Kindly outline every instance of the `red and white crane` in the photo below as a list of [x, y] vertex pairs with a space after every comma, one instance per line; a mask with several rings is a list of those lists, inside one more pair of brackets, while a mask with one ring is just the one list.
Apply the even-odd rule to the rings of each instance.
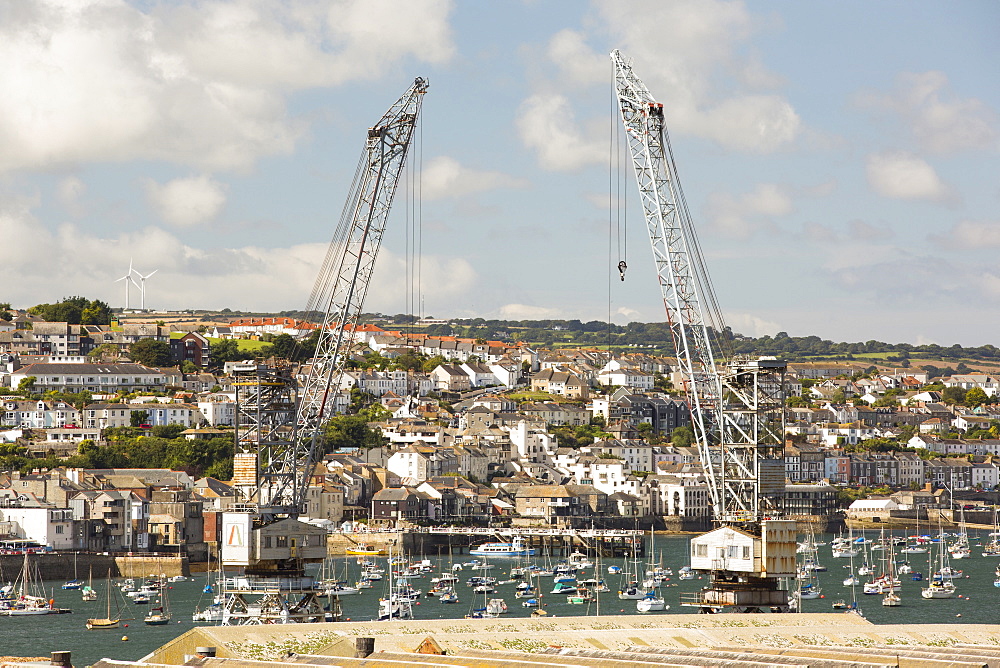
[[[780, 516], [784, 494], [784, 363], [771, 357], [734, 356], [720, 335], [727, 333], [681, 185], [664, 118], [664, 105], [656, 101], [618, 49], [611, 54], [615, 72], [615, 91], [638, 188], [658, 280], [712, 506], [714, 520], [723, 527], [733, 527], [767, 545], [766, 522]], [[729, 547], [711, 539], [703, 545], [717, 596], [700, 597], [695, 605], [714, 610], [718, 601], [742, 599], [731, 592], [757, 592], [736, 603], [723, 603], [738, 608], [785, 607], [784, 593], [779, 595], [776, 579], [791, 574], [787, 561], [788, 523], [771, 524], [772, 557], [781, 552], [779, 561], [762, 559], [744, 568], [719, 555], [719, 548], [729, 555]], [[725, 531], [714, 538], [732, 536]]]

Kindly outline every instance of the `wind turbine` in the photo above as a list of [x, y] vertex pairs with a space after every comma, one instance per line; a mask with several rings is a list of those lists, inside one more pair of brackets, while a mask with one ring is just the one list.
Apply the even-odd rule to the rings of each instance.
[[129, 272], [125, 275], [114, 282], [125, 281], [125, 308], [127, 311], [130, 307], [129, 300], [129, 285], [130, 283], [138, 287], [140, 287], [132, 277], [134, 270], [132, 264], [132, 260], [130, 257]]
[[141, 309], [145, 311], [145, 280], [155, 274], [159, 270], [155, 270], [149, 274], [144, 276], [139, 272], [135, 269], [135, 273], [138, 277], [140, 282], [138, 287], [140, 288], [141, 305]]

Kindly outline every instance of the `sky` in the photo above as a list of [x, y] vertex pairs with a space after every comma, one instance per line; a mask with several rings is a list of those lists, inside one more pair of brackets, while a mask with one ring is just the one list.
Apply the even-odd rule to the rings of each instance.
[[[681, 0], [450, 2], [446, 0], [251, 0], [184, 2], [97, 0], [0, 0], [0, 248], [0, 299], [22, 308], [76, 294], [123, 307], [127, 267], [148, 275], [145, 304], [151, 308], [274, 311], [304, 308], [342, 209], [367, 130], [419, 75], [430, 80], [405, 178], [395, 201], [365, 310], [393, 314], [415, 304], [424, 316], [639, 321], [665, 320], [635, 184], [617, 134], [610, 50], [620, 49], [664, 109], [681, 180], [726, 322], [743, 334], [817, 335], [835, 340], [977, 345], [1000, 342], [1000, 4], [991, 0], [955, 2], [841, 2]], [[629, 264], [625, 282], [614, 268], [622, 258]], [[406, 286], [419, 265], [419, 292]]]

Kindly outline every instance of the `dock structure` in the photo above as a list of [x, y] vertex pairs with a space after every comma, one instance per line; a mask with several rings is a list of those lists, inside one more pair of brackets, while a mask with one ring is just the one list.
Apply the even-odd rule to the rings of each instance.
[[[459, 554], [465, 549], [488, 541], [509, 542], [516, 537], [522, 538], [526, 546], [536, 550], [535, 555], [566, 556], [577, 550], [601, 557], [644, 557], [646, 548], [646, 532], [636, 529], [592, 529], [521, 527], [420, 527], [403, 530], [404, 544], [415, 548], [424, 553], [433, 553], [433, 547], [446, 545]], [[440, 540], [420, 540], [426, 537], [433, 537]]]

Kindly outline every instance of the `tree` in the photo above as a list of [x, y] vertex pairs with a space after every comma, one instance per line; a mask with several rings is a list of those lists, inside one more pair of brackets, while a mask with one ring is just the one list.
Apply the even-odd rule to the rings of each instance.
[[96, 347], [89, 352], [87, 356], [90, 360], [94, 360], [105, 361], [111, 359], [117, 359], [120, 355], [120, 349], [117, 345], [110, 343], [105, 343]]
[[972, 407], [977, 407], [989, 402], [990, 398], [981, 387], [972, 387], [965, 394], [964, 401], [965, 405]]
[[193, 374], [198, 373], [202, 370], [193, 361], [189, 360], [185, 360], [181, 366], [181, 371], [184, 373]]
[[212, 363], [217, 366], [221, 366], [226, 362], [248, 359], [254, 357], [251, 353], [239, 350], [239, 346], [237, 341], [233, 339], [226, 339], [211, 345], [211, 355]]
[[90, 325], [109, 325], [111, 318], [111, 310], [108, 304], [100, 300], [92, 300], [82, 309], [81, 320], [81, 324]]
[[966, 390], [957, 386], [952, 386], [950, 387], [945, 387], [942, 393], [942, 399], [946, 404], [955, 405], [964, 403], [966, 396]]
[[130, 414], [130, 425], [133, 427], [139, 427], [144, 424], [146, 424], [149, 416], [148, 412], [143, 410], [144, 411], [132, 411]]
[[36, 376], [28, 376], [20, 380], [17, 390], [21, 393], [26, 394], [31, 393], [37, 380]]
[[378, 448], [388, 445], [389, 441], [379, 430], [370, 428], [366, 419], [359, 415], [340, 415], [332, 418], [325, 427], [323, 434], [324, 451], [327, 453], [346, 448], [356, 447], [364, 449]]
[[683, 426], [675, 429], [671, 432], [671, 441], [674, 446], [681, 447], [686, 447], [690, 446], [694, 443], [695, 437], [693, 429], [689, 426]]
[[11, 321], [13, 317], [10, 312], [11, 308], [11, 303], [0, 303], [0, 320], [7, 321]]
[[145, 339], [141, 339], [132, 344], [129, 351], [129, 356], [133, 361], [149, 367], [156, 367], [169, 366], [172, 360], [170, 345], [166, 342], [157, 340], [150, 338]]

